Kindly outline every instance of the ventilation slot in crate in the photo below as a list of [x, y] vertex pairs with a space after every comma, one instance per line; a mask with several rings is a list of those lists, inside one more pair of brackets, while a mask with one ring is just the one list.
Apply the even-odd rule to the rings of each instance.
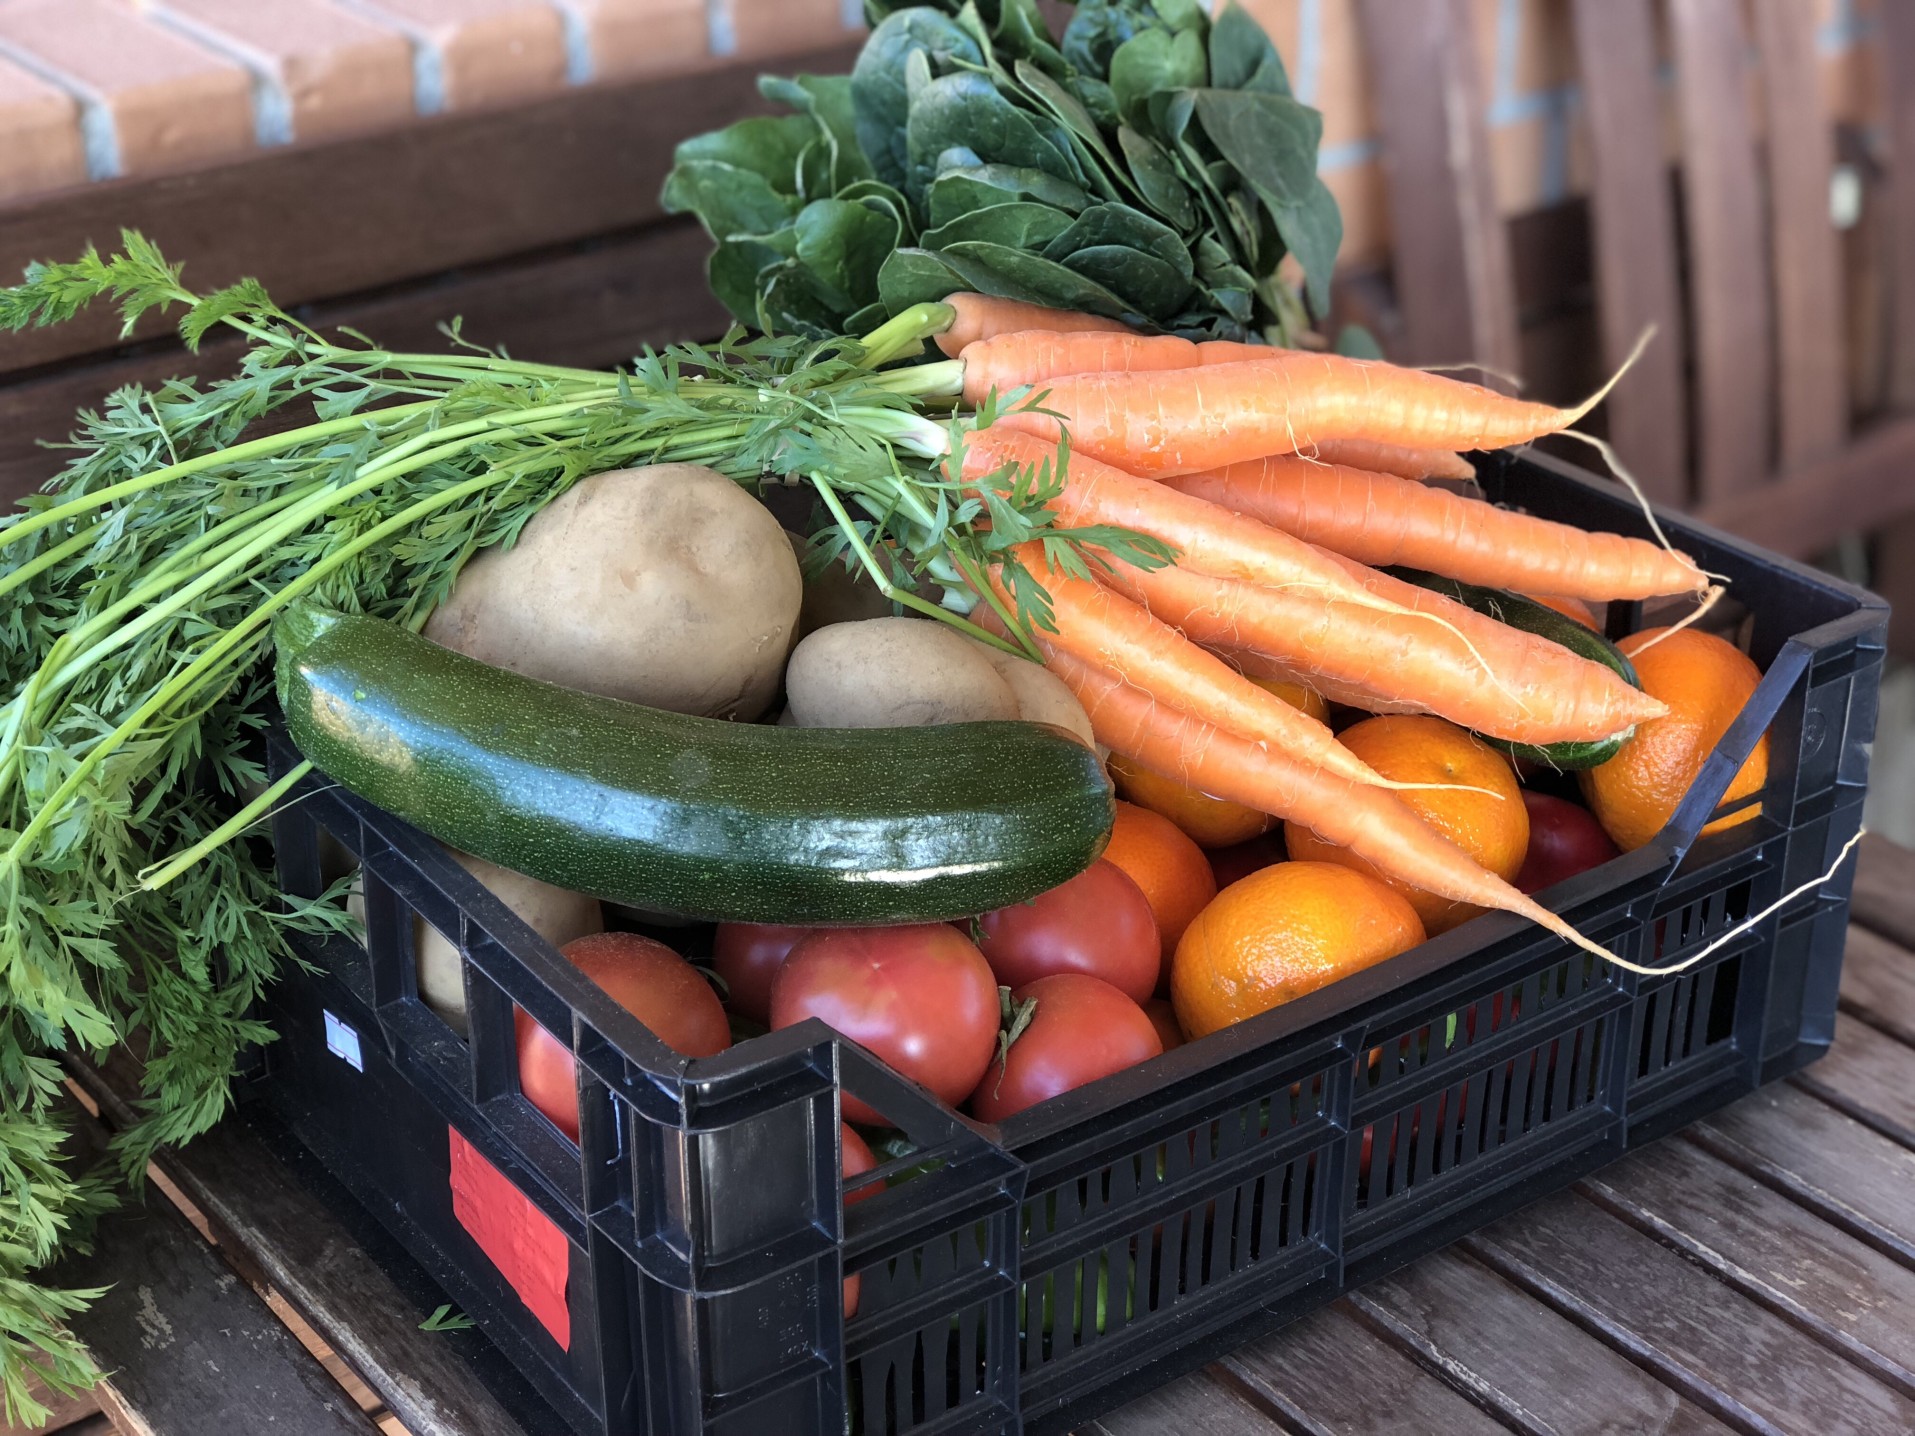
[[1500, 988], [1467, 1005], [1377, 1044], [1357, 1065], [1355, 1089], [1360, 1099], [1418, 1076], [1433, 1062], [1444, 1060], [1509, 1029], [1553, 1012], [1562, 1002], [1579, 997], [1592, 987], [1613, 980], [1596, 957], [1578, 953], [1517, 983]]
[[1361, 1128], [1354, 1174], [1356, 1209], [1373, 1209], [1433, 1183], [1483, 1157], [1541, 1133], [1598, 1099], [1604, 1048], [1611, 1039], [1611, 1021], [1601, 1017], [1442, 1088]]
[[1164, 1188], [1183, 1189], [1201, 1185], [1205, 1171], [1222, 1163], [1239, 1160], [1254, 1147], [1283, 1138], [1307, 1122], [1321, 1121], [1325, 1110], [1326, 1078], [1320, 1073], [1301, 1083], [1291, 1084], [1269, 1096], [1235, 1105], [1222, 1115], [1196, 1124], [1168, 1139], [1121, 1158], [1093, 1172], [1035, 1194], [1026, 1200], [1022, 1215], [1022, 1240], [1027, 1247], [1097, 1220], [1119, 1216], [1123, 1209], [1154, 1200]]
[[922, 1327], [847, 1360], [847, 1426], [850, 1436], [903, 1436], [984, 1398], [988, 1393], [985, 1356], [989, 1320], [981, 1304], [954, 1316], [941, 1314]]
[[1149, 1227], [1027, 1281], [1020, 1296], [1023, 1368], [1027, 1372], [1109, 1339], [1248, 1270], [1322, 1241], [1319, 1155], [1313, 1151], [1225, 1189], [1214, 1198], [1177, 1211]]
[[1750, 878], [1711, 892], [1701, 898], [1656, 916], [1653, 921], [1652, 965], [1678, 963], [1746, 919], [1752, 910], [1755, 879]]
[[1733, 1039], [1743, 957], [1737, 954], [1677, 976], [1674, 980], [1645, 994], [1634, 1006], [1632, 1024], [1633, 1077], [1638, 1082], [1653, 1078]]

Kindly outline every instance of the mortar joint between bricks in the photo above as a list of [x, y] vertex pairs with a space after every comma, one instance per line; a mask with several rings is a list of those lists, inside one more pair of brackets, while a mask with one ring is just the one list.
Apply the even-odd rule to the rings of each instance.
[[80, 126], [88, 180], [95, 181], [119, 178], [123, 169], [116, 123], [109, 105], [99, 93], [76, 77], [50, 64], [34, 53], [0, 37], [0, 55], [65, 92], [78, 103], [80, 111]]

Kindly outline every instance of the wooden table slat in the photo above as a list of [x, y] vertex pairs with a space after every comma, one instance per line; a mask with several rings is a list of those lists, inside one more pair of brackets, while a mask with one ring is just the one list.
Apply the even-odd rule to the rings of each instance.
[[1272, 1337], [1244, 1348], [1218, 1364], [1259, 1397], [1271, 1403], [1286, 1422], [1310, 1436], [1345, 1436], [1351, 1432], [1440, 1432], [1447, 1436], [1501, 1435], [1509, 1429], [1415, 1361], [1410, 1355], [1370, 1329], [1347, 1299], [1299, 1321]]
[[1850, 927], [1839, 997], [1845, 1010], [1906, 1044], [1915, 1045], [1915, 955], [1888, 939], [1861, 927]]
[[[165, 1154], [162, 1169], [204, 1213], [225, 1247], [244, 1256], [405, 1424], [413, 1436], [521, 1436], [522, 1427], [474, 1376], [448, 1334], [423, 1332], [417, 1325], [431, 1312], [405, 1293], [346, 1232], [322, 1202], [296, 1185], [287, 1169], [240, 1120], [228, 1120], [179, 1151]], [[87, 1067], [78, 1075], [93, 1096], [124, 1113], [127, 1077], [124, 1058], [110, 1064], [106, 1073]], [[309, 1367], [330, 1385], [319, 1364], [306, 1357]], [[341, 1403], [350, 1404], [335, 1384]]]
[[1234, 1386], [1209, 1372], [1200, 1372], [1171, 1383], [1078, 1430], [1077, 1436], [1186, 1436], [1292, 1436], [1293, 1430]]
[[1653, 1431], [1666, 1436], [1727, 1436], [1728, 1427], [1487, 1267], [1452, 1247], [1354, 1293], [1350, 1300], [1369, 1320], [1519, 1430], [1559, 1436], [1611, 1436], [1622, 1431]]
[[1915, 1429], [1915, 1401], [1846, 1361], [1789, 1322], [1736, 1292], [1713, 1276], [1581, 1197], [1564, 1193], [1467, 1240], [1468, 1249], [1727, 1421], [1760, 1430], [1814, 1432], [1819, 1436], [1872, 1436]]
[[204, 1436], [212, 1413], [230, 1430], [302, 1436], [372, 1436], [373, 1424], [256, 1295], [157, 1191], [149, 1190], [146, 1206], [131, 1203], [101, 1219], [92, 1250], [63, 1258], [50, 1275], [60, 1287], [111, 1287], [107, 1295], [70, 1319], [70, 1325], [111, 1380], [105, 1405], [136, 1415], [135, 1436]]
[[1899, 943], [1905, 949], [1915, 949], [1915, 851], [1903, 848], [1874, 833], [1864, 837], [1858, 852], [1852, 909], [1854, 921]]
[[1634, 1155], [1584, 1183], [1606, 1207], [1694, 1259], [1730, 1285], [1789, 1318], [1905, 1394], [1915, 1395], [1915, 1270], [1848, 1235], [1754, 1179], [1688, 1143], [1664, 1141]]
[[1870, 1127], [1904, 1144], [1915, 1147], [1915, 1059], [1906, 1045], [1844, 1012], [1837, 1014], [1833, 1044], [1828, 1054], [1794, 1080]]
[[1781, 1083], [1753, 1095], [1691, 1128], [1687, 1138], [1724, 1161], [1764, 1180], [1828, 1222], [1915, 1265], [1915, 1151], [1885, 1137], [1798, 1087]]

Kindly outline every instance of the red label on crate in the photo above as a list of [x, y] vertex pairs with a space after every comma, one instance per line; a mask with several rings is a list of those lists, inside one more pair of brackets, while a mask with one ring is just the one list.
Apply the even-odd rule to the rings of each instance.
[[569, 1243], [561, 1230], [454, 1129], [448, 1128], [450, 1151], [450, 1186], [455, 1216], [554, 1340], [569, 1352], [570, 1328], [566, 1291], [569, 1268]]

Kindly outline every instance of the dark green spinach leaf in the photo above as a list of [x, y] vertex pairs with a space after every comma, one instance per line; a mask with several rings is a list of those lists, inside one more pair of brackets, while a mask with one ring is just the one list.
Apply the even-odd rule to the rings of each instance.
[[1145, 30], [1121, 46], [1112, 57], [1109, 82], [1120, 113], [1133, 125], [1145, 123], [1149, 114], [1148, 103], [1152, 95], [1203, 86], [1207, 81], [1207, 65], [1203, 42], [1194, 29], [1173, 33], [1160, 29]]
[[1290, 97], [1291, 91], [1281, 57], [1263, 29], [1235, 0], [1227, 0], [1223, 9], [1213, 22], [1209, 35], [1210, 84], [1219, 88], [1259, 91]]
[[904, 189], [908, 161], [906, 137], [909, 104], [906, 68], [910, 55], [921, 52], [935, 59], [935, 68], [947, 68], [956, 61], [982, 66], [985, 57], [977, 45], [952, 19], [924, 6], [900, 10], [878, 25], [862, 49], [851, 76], [855, 135], [876, 176], [895, 188]]
[[1023, 249], [1040, 249], [1072, 226], [1071, 216], [1051, 206], [1025, 202], [1011, 202], [974, 210], [924, 234], [922, 242], [924, 249], [939, 250], [950, 244], [970, 240], [983, 240]]
[[952, 148], [968, 151], [984, 162], [1033, 168], [1074, 183], [1079, 179], [1072, 161], [1042, 133], [1032, 117], [1014, 106], [982, 74], [959, 72], [934, 79], [912, 100], [907, 128], [907, 192], [919, 205], [940, 168], [939, 158]]
[[1152, 254], [1113, 244], [1076, 249], [1061, 261], [1065, 267], [1103, 286], [1137, 311], [1157, 322], [1167, 318], [1179, 311], [1194, 288], [1190, 278]]

